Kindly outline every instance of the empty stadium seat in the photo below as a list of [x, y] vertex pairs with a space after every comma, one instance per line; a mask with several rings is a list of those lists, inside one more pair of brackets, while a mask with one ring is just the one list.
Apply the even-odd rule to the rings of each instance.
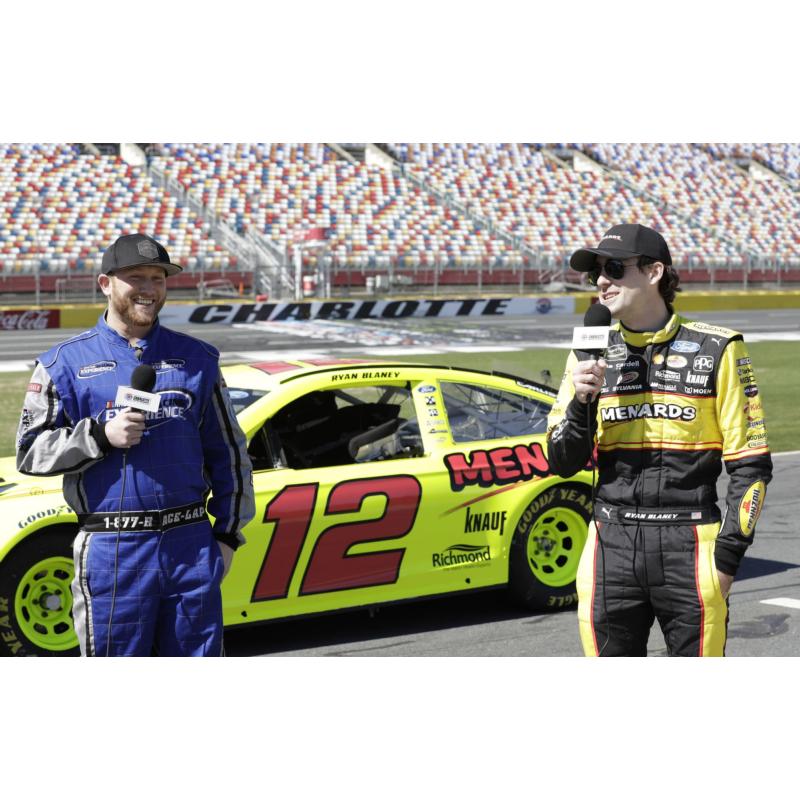
[[[195, 201], [241, 236], [255, 233], [292, 257], [296, 231], [322, 227], [327, 233], [325, 256], [331, 266], [333, 285], [364, 286], [367, 275], [402, 274], [411, 281], [446, 283], [544, 281], [576, 248], [599, 239], [611, 223], [635, 220], [663, 231], [685, 283], [776, 282], [779, 264], [781, 281], [797, 280], [794, 261], [800, 260], [799, 206], [794, 183], [800, 174], [800, 144], [571, 144], [389, 143], [402, 170], [345, 162], [324, 144], [176, 144], [158, 146], [149, 161], [179, 192], [157, 187], [146, 169], [128, 165], [118, 157], [85, 155], [70, 144], [0, 145], [0, 264], [3, 276], [41, 274], [54, 277], [96, 271], [103, 250], [116, 236], [140, 230], [157, 237], [189, 272], [238, 269], [235, 257], [211, 236], [209, 224], [189, 207]], [[776, 172], [776, 180], [754, 180], [743, 168], [752, 159]], [[602, 165], [599, 171], [574, 171], [568, 160], [579, 151]], [[304, 263], [314, 269], [321, 251], [305, 251]], [[567, 273], [570, 282], [580, 282], [583, 276]]]

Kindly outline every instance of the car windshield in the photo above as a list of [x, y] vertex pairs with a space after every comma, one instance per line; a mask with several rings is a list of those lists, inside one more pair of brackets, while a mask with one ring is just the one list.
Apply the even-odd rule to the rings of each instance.
[[235, 387], [228, 387], [228, 391], [234, 411], [237, 415], [246, 408], [269, 392], [263, 390], [247, 389]]
[[485, 386], [442, 381], [441, 387], [454, 442], [463, 442], [522, 436], [545, 432], [550, 405], [528, 396]]

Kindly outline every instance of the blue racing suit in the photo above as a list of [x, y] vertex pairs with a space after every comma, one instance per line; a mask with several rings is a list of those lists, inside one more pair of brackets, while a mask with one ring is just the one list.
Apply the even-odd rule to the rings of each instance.
[[[76, 574], [72, 585], [74, 622], [83, 655], [218, 655], [222, 653], [222, 613], [220, 587], [224, 565], [217, 541], [236, 548], [245, 541], [240, 530], [254, 515], [251, 463], [246, 451], [246, 441], [233, 412], [219, 365], [219, 351], [198, 339], [156, 325], [134, 346], [107, 325], [103, 314], [95, 327], [56, 346], [38, 358], [25, 399], [17, 442], [17, 468], [27, 475], [63, 475], [64, 498], [78, 516], [80, 531], [73, 544]], [[157, 376], [152, 392], [161, 396], [158, 411], [146, 412], [146, 428], [140, 444], [124, 449], [112, 447], [104, 433], [105, 424], [121, 409], [114, 405], [118, 386], [130, 386], [132, 370], [140, 364], [151, 364]]]

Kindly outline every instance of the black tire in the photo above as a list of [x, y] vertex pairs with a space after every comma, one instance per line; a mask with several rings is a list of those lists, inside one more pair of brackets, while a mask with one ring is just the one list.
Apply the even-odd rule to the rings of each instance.
[[71, 545], [77, 531], [69, 526], [61, 526], [44, 530], [21, 542], [0, 563], [0, 656], [79, 656], [72, 620], [72, 597], [69, 587], [73, 574]]
[[509, 591], [514, 601], [533, 611], [552, 611], [578, 607], [575, 579], [580, 555], [587, 538], [588, 526], [592, 514], [591, 487], [574, 481], [553, 485], [535, 497], [517, 522], [512, 541], [509, 560]]

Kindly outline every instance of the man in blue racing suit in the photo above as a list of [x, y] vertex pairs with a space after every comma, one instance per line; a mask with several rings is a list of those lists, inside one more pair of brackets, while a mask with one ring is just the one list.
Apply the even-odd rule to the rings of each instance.
[[[237, 547], [245, 541], [240, 531], [254, 515], [251, 466], [244, 436], [236, 420], [219, 367], [219, 351], [198, 339], [161, 327], [157, 316], [166, 299], [166, 278], [180, 271], [160, 244], [146, 235], [121, 236], [104, 254], [98, 282], [109, 304], [95, 327], [52, 348], [38, 359], [25, 398], [17, 441], [17, 468], [26, 475], [63, 475], [64, 497], [78, 516], [80, 529], [74, 543], [73, 617], [82, 655], [219, 655], [223, 654], [221, 584]], [[132, 373], [140, 365], [150, 365], [156, 377], [151, 392], [159, 398], [158, 407], [145, 412], [116, 404], [118, 386], [130, 386]]]

